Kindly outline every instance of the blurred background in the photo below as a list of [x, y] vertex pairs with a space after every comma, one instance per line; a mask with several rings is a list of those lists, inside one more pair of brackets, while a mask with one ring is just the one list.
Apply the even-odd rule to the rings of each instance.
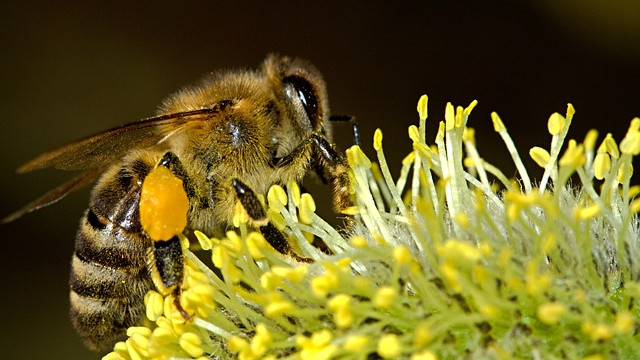
[[[376, 127], [384, 130], [384, 145], [395, 176], [401, 159], [411, 150], [406, 127], [417, 123], [416, 102], [421, 94], [429, 94], [428, 141], [433, 141], [438, 121], [442, 120], [446, 102], [465, 106], [475, 99], [480, 102], [471, 115], [469, 126], [475, 127], [479, 151], [489, 161], [501, 166], [509, 177], [516, 172], [499, 137], [492, 129], [489, 112], [498, 111], [525, 159], [531, 146], [549, 147], [546, 121], [552, 112], [565, 113], [568, 101], [577, 108], [570, 136], [581, 141], [589, 128], [596, 128], [621, 140], [632, 117], [640, 115], [640, 6], [637, 1], [531, 1], [428, 1], [400, 3], [328, 1], [305, 6], [302, 1], [246, 2], [169, 1], [149, 2], [116, 1], [100, 2], [4, 2], [0, 7], [0, 38], [2, 42], [0, 161], [2, 177], [0, 215], [5, 215], [69, 178], [71, 174], [49, 170], [17, 176], [14, 169], [40, 152], [95, 132], [153, 115], [158, 104], [167, 95], [214, 69], [256, 67], [269, 51], [310, 59], [323, 73], [328, 85], [332, 112], [358, 116], [364, 151], [374, 157], [370, 142]], [[0, 227], [3, 297], [0, 341], [4, 358], [82, 359], [102, 356], [85, 350], [68, 321], [68, 271], [78, 220], [87, 205], [88, 189], [52, 206]], [[351, 130], [346, 126], [336, 127], [336, 141], [343, 150], [351, 144]], [[313, 192], [317, 198], [328, 195], [326, 187]]]

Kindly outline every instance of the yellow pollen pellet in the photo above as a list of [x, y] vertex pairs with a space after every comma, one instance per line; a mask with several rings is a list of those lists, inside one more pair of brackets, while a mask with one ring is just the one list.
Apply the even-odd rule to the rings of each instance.
[[181, 180], [172, 174], [170, 170], [163, 166], [158, 166], [148, 174], [144, 180], [141, 190], [139, 208], [141, 225], [150, 238], [156, 241], [165, 241], [182, 232], [186, 226], [187, 222], [187, 213], [189, 209], [189, 202]]

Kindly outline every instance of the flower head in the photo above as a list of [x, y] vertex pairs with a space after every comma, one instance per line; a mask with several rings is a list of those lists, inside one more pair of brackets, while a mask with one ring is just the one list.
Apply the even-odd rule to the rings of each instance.
[[[491, 118], [517, 168], [517, 179], [511, 179], [481, 157], [475, 144], [475, 132], [465, 126], [477, 101], [464, 108], [448, 104], [434, 143], [426, 143], [427, 97], [418, 101], [419, 124], [408, 131], [414, 149], [404, 158], [399, 176], [394, 179], [386, 163], [382, 129], [374, 134], [375, 162], [355, 146], [346, 151], [356, 203], [345, 212], [351, 216], [348, 228], [338, 231], [315, 214], [315, 201], [294, 183], [285, 189], [273, 186], [266, 197], [270, 221], [286, 235], [299, 257], [315, 260], [306, 264], [272, 250], [261, 234], [249, 230], [240, 206], [235, 224], [240, 228], [217, 240], [195, 231], [197, 247], [209, 253], [210, 264], [185, 249], [186, 268], [180, 303], [194, 316], [186, 322], [175, 309], [175, 299], [152, 291], [144, 298], [151, 326], [129, 328], [127, 340], [119, 343], [104, 359], [172, 358], [242, 358], [361, 359], [369, 357], [422, 359], [467, 358], [569, 358], [597, 358], [603, 354], [619, 358], [634, 358], [640, 351], [640, 244], [638, 187], [631, 186], [632, 160], [640, 151], [640, 119], [633, 121], [619, 147], [609, 133], [596, 149], [598, 132], [590, 131], [582, 144], [572, 139], [563, 147], [576, 110], [569, 104], [565, 115], [552, 114], [547, 125], [552, 140], [548, 149], [539, 145], [528, 153], [545, 172], [539, 183], [532, 181], [502, 119], [494, 112]], [[327, 249], [318, 249], [308, 241], [315, 236], [322, 239]]]

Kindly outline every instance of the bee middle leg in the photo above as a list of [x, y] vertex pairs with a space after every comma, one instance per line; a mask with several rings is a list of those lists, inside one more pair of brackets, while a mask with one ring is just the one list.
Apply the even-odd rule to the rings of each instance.
[[305, 258], [300, 256], [293, 251], [288, 241], [280, 231], [269, 221], [263, 208], [255, 193], [244, 183], [237, 179], [233, 179], [232, 185], [240, 202], [253, 222], [258, 226], [260, 231], [268, 242], [274, 249], [282, 254], [291, 256], [301, 262], [311, 262], [311, 259]]

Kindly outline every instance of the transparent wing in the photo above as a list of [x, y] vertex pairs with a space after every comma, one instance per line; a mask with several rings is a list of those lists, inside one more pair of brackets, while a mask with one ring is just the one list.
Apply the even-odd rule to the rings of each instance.
[[230, 100], [224, 100], [209, 108], [182, 112], [158, 116], [117, 127], [95, 135], [76, 141], [42, 154], [18, 168], [17, 173], [23, 173], [49, 167], [66, 170], [78, 170], [82, 169], [86, 171], [64, 183], [4, 218], [0, 222], [5, 223], [13, 221], [28, 213], [57, 202], [68, 194], [76, 191], [94, 182], [113, 163], [120, 159], [130, 150], [149, 148], [170, 137], [186, 128], [211, 119], [223, 108], [230, 104]]
[[68, 194], [78, 190], [94, 182], [102, 173], [106, 169], [102, 168], [97, 168], [85, 172], [62, 184], [33, 201], [27, 204], [20, 209], [14, 212], [1, 220], [1, 223], [7, 223], [17, 219], [28, 213], [32, 212], [56, 202], [64, 197]]
[[186, 127], [211, 118], [219, 111], [220, 106], [159, 116], [128, 124], [76, 141], [42, 154], [16, 169], [18, 173], [23, 173], [38, 169], [51, 167], [66, 170], [92, 169], [105, 166], [119, 160], [131, 149], [142, 149], [151, 147]]

